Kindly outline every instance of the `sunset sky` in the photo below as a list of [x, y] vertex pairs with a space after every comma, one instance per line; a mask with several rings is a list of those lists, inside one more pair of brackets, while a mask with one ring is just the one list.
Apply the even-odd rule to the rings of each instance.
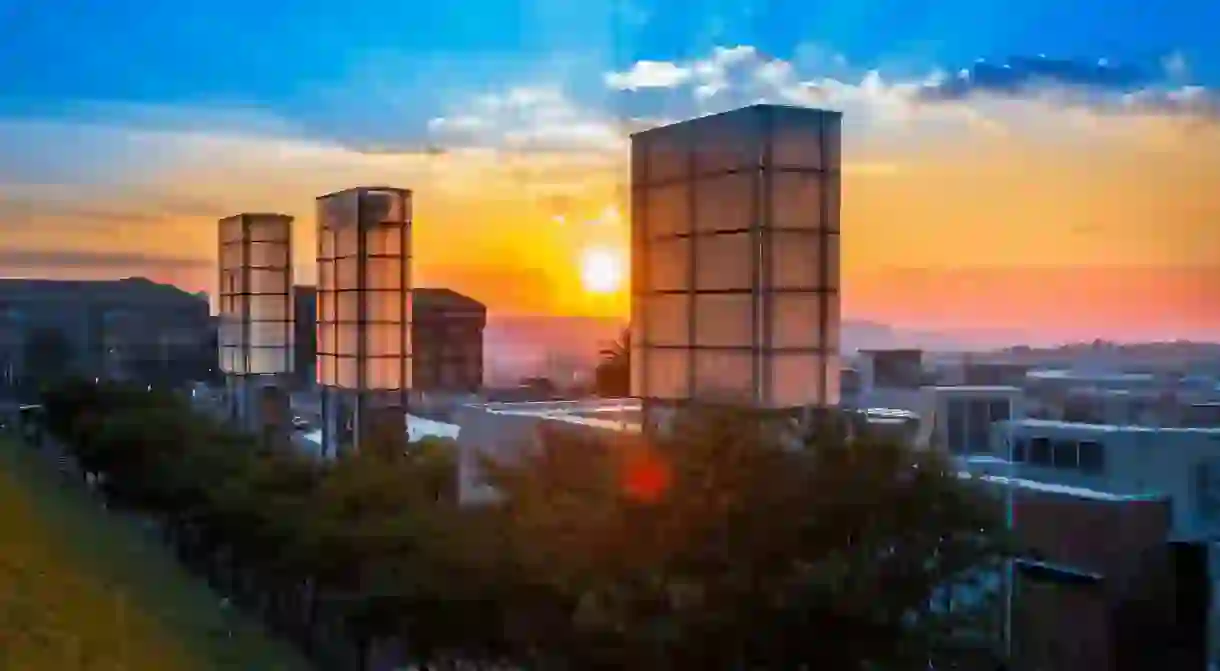
[[297, 216], [298, 280], [313, 282], [313, 196], [362, 183], [415, 189], [416, 278], [421, 285], [448, 286], [482, 300], [498, 314], [623, 315], [626, 296], [583, 291], [581, 260], [626, 254], [627, 223], [621, 216], [628, 130], [765, 100], [844, 111], [843, 278], [845, 317], [932, 329], [1005, 329], [1115, 338], [1220, 337], [1220, 8], [1215, 0], [1121, 0], [990, 2], [750, 0], [475, 0], [451, 3], [212, 0], [206, 3], [99, 0], [59, 3], [0, 1], [0, 276], [94, 278], [143, 275], [194, 290], [215, 291], [216, 218], [241, 211], [280, 211]]

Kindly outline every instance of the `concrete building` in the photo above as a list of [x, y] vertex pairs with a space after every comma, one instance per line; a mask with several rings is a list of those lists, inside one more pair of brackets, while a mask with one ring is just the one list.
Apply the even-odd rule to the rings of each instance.
[[412, 295], [413, 306], [412, 337], [414, 346], [413, 359], [414, 378], [413, 390], [424, 393], [455, 394], [469, 394], [478, 392], [483, 387], [484, 365], [484, 331], [487, 320], [487, 309], [483, 304], [467, 296], [446, 288], [416, 288]]
[[728, 403], [798, 412], [839, 404], [839, 247], [841, 113], [803, 108], [759, 105], [640, 132], [632, 136], [632, 396], [643, 399], [648, 430], [664, 427], [676, 406], [692, 403]]
[[923, 351], [916, 349], [901, 349], [897, 350], [863, 350], [858, 353], [854, 366], [858, 376], [858, 387], [851, 400], [851, 407], [870, 408], [913, 409], [919, 407], [923, 386]]
[[993, 426], [989, 451], [966, 462], [972, 472], [1008, 475], [1040, 481], [1134, 496], [1154, 495], [1166, 497], [1173, 502], [1173, 527], [1176, 538], [1220, 538], [1220, 429], [1197, 429], [1083, 424], [1034, 419], [1019, 419], [1012, 422], [1000, 422]]
[[69, 355], [65, 368], [82, 375], [140, 380], [152, 384], [178, 384], [205, 377], [216, 365], [216, 349], [208, 347], [212, 336], [208, 298], [137, 277], [120, 280], [78, 281], [0, 279], [0, 379], [14, 384], [26, 374], [38, 374], [27, 368], [27, 352], [31, 339], [54, 333], [62, 337]]

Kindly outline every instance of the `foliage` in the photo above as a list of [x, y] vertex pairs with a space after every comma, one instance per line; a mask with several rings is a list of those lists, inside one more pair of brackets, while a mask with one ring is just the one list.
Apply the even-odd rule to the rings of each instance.
[[25, 340], [23, 351], [24, 369], [24, 377], [36, 383], [51, 383], [62, 379], [73, 365], [77, 353], [73, 344], [62, 330], [55, 328], [40, 328], [32, 331]]
[[999, 511], [991, 498], [958, 478], [941, 458], [868, 436], [852, 439], [834, 431], [796, 442], [783, 425], [740, 412], [693, 413], [681, 420], [672, 438], [647, 441], [627, 435], [551, 433], [517, 463], [495, 467], [492, 480], [504, 496], [501, 505], [474, 508], [457, 505], [456, 445], [436, 438], [401, 446], [401, 436], [386, 436], [387, 445], [320, 465], [290, 454], [257, 452], [250, 441], [202, 420], [176, 399], [119, 387], [68, 382], [44, 398], [49, 426], [93, 470], [106, 473], [113, 500], [160, 516], [210, 561], [256, 577], [266, 601], [294, 603], [305, 632], [318, 631], [321, 611], [343, 624], [363, 665], [375, 640], [402, 639], [413, 662], [509, 662], [531, 668], [757, 669], [820, 668], [952, 668], [980, 652], [973, 634], [980, 612], [936, 607], [944, 589], [990, 573], [1003, 553]]
[[617, 340], [601, 352], [601, 358], [595, 370], [595, 385], [597, 393], [604, 397], [618, 398], [630, 396], [630, 355], [631, 351], [630, 338], [630, 329], [623, 331]]

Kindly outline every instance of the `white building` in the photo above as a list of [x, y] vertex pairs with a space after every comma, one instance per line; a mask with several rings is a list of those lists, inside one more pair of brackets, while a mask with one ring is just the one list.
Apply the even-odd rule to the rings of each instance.
[[1071, 423], [1034, 419], [997, 423], [992, 430], [990, 454], [966, 458], [968, 470], [974, 473], [1014, 477], [1133, 496], [1168, 496], [1173, 502], [1174, 534], [1182, 538], [1195, 539], [1220, 535], [1220, 429], [1167, 428]]

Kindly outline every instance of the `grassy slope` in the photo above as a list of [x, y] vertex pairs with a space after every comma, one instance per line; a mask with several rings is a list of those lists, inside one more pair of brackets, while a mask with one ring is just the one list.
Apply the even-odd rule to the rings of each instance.
[[286, 644], [272, 641], [247, 619], [221, 609], [217, 595], [183, 570], [163, 548], [144, 535], [133, 522], [108, 513], [76, 487], [68, 486], [44, 459], [0, 436], [0, 671], [155, 669], [159, 671], [234, 669], [257, 671], [310, 669], [302, 657]]

